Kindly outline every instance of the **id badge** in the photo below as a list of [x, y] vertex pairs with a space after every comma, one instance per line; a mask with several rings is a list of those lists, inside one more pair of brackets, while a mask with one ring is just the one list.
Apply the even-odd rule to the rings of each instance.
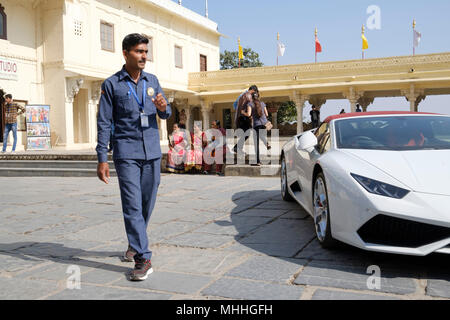
[[141, 126], [142, 128], [146, 128], [150, 126], [149, 125], [148, 115], [147, 115], [143, 113], [140, 114], [141, 122]]

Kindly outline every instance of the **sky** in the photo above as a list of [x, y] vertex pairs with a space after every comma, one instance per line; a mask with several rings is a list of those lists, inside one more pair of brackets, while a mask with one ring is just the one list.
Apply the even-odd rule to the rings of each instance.
[[[279, 0], [275, 1], [263, 0], [208, 0], [209, 18], [218, 24], [219, 32], [223, 34], [220, 43], [220, 51], [236, 51], [238, 36], [243, 47], [249, 47], [260, 55], [260, 59], [266, 67], [276, 65], [277, 57], [277, 32], [280, 32], [280, 41], [287, 47], [284, 56], [279, 58], [279, 65], [310, 63], [314, 62], [314, 29], [318, 28], [318, 37], [324, 51], [318, 54], [318, 62], [361, 59], [361, 26], [366, 25], [365, 34], [369, 43], [369, 49], [365, 51], [365, 58], [372, 58], [412, 55], [412, 20], [417, 20], [416, 29], [423, 35], [415, 54], [450, 52], [450, 0], [431, 0], [425, 1], [409, 0], [370, 0]], [[419, 106], [419, 111], [450, 114], [450, 94], [440, 96], [428, 96]], [[368, 111], [393, 110], [409, 110], [409, 102], [403, 97], [396, 98], [378, 98], [369, 106]], [[321, 108], [321, 117], [337, 113], [343, 108], [349, 113], [351, 104], [346, 100], [330, 100]], [[183, 0], [182, 5], [202, 15], [205, 15], [205, 0]], [[367, 12], [370, 6], [376, 6], [380, 19], [374, 20], [374, 11]], [[310, 106], [307, 102], [304, 112], [309, 115]]]

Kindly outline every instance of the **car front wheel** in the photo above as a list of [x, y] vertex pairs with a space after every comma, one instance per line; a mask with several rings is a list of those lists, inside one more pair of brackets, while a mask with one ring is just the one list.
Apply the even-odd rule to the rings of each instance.
[[336, 246], [336, 240], [332, 237], [331, 232], [331, 228], [330, 213], [328, 199], [327, 188], [325, 180], [323, 173], [319, 173], [316, 178], [314, 183], [313, 200], [313, 205], [314, 221], [317, 239], [318, 239], [323, 248], [330, 248]]

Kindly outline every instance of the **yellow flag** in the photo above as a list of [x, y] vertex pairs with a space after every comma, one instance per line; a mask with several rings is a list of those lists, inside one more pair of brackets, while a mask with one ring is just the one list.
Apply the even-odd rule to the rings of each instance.
[[239, 47], [239, 58], [240, 60], [244, 59], [243, 50], [242, 46], [240, 44]]
[[368, 41], [364, 34], [362, 34], [362, 48], [363, 50], [367, 50], [369, 48]]

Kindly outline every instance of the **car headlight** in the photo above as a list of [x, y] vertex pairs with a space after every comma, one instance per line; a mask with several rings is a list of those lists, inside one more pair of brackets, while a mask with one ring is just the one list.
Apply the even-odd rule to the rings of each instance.
[[388, 184], [372, 179], [351, 173], [350, 173], [353, 178], [363, 187], [369, 192], [373, 194], [389, 197], [393, 198], [400, 199], [404, 198], [410, 191]]

